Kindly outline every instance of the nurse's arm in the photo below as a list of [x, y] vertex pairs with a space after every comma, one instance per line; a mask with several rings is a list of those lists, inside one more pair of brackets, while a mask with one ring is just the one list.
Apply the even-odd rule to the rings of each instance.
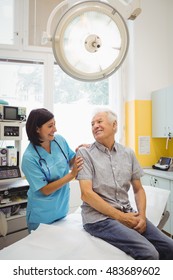
[[71, 172], [67, 174], [63, 177], [57, 180], [47, 184], [47, 185], [41, 188], [40, 191], [45, 195], [49, 195], [56, 191], [57, 190], [61, 188], [66, 184], [71, 181], [74, 177], [72, 173], [73, 172]]
[[70, 172], [68, 173], [63, 177], [57, 180], [47, 184], [47, 185], [41, 188], [40, 191], [45, 195], [49, 195], [57, 190], [61, 188], [66, 184], [68, 183], [76, 177], [79, 170], [80, 171], [82, 169], [83, 161], [84, 160], [80, 157], [75, 157], [73, 164], [73, 166]]

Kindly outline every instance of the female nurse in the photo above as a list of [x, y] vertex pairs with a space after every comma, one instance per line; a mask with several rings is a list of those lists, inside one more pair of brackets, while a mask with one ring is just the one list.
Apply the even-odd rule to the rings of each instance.
[[36, 229], [40, 223], [50, 224], [66, 216], [69, 209], [69, 197], [70, 195], [69, 182], [76, 177], [79, 170], [81, 170], [83, 162], [81, 157], [76, 157], [75, 152], [72, 151], [66, 141], [61, 135], [55, 134], [56, 130], [54, 115], [49, 111], [43, 108], [31, 110], [26, 123], [26, 132], [30, 142], [23, 155], [22, 160], [22, 170], [29, 184], [27, 208], [26, 214], [27, 224], [29, 232]]

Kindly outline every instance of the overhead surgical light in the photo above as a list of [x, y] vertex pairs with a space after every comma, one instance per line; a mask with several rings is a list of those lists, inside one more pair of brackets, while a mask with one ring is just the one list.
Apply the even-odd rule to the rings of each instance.
[[52, 12], [49, 17], [47, 25], [47, 30], [43, 36], [43, 43], [46, 43], [48, 40], [52, 42], [53, 53], [57, 62], [64, 72], [65, 72], [72, 77], [84, 81], [94, 81], [104, 79], [111, 75], [120, 67], [126, 56], [129, 44], [129, 35], [125, 20], [130, 19], [135, 19], [141, 11], [139, 7], [139, 0], [133, 0], [128, 3], [123, 0], [95, 1], [72, 1], [65, 0], [60, 3]]

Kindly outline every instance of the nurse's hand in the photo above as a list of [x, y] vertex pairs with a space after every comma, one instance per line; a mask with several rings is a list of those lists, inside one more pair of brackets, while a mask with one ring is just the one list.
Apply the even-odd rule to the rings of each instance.
[[83, 161], [82, 157], [79, 156], [75, 158], [71, 172], [71, 174], [74, 176], [72, 177], [76, 177], [79, 171], [82, 169], [83, 165]]
[[76, 153], [80, 147], [86, 147], [87, 148], [91, 146], [91, 144], [80, 144], [75, 150]]

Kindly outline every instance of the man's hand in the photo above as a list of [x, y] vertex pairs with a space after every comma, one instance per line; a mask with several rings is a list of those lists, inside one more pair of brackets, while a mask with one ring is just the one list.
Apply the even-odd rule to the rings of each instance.
[[139, 221], [138, 224], [133, 228], [140, 233], [143, 233], [146, 229], [146, 218], [141, 216], [142, 215], [137, 216], [139, 217]]
[[140, 221], [139, 214], [135, 212], [131, 212], [125, 213], [122, 212], [122, 213], [121, 217], [119, 221], [123, 224], [130, 228], [134, 228], [138, 226], [136, 225], [138, 225]]
[[138, 213], [137, 212], [133, 213], [135, 212], [131, 212], [127, 213], [123, 213], [122, 220], [121, 218], [120, 222], [128, 227], [133, 229], [139, 232], [139, 233], [143, 233], [146, 229], [146, 221], [145, 217], [144, 217]]

